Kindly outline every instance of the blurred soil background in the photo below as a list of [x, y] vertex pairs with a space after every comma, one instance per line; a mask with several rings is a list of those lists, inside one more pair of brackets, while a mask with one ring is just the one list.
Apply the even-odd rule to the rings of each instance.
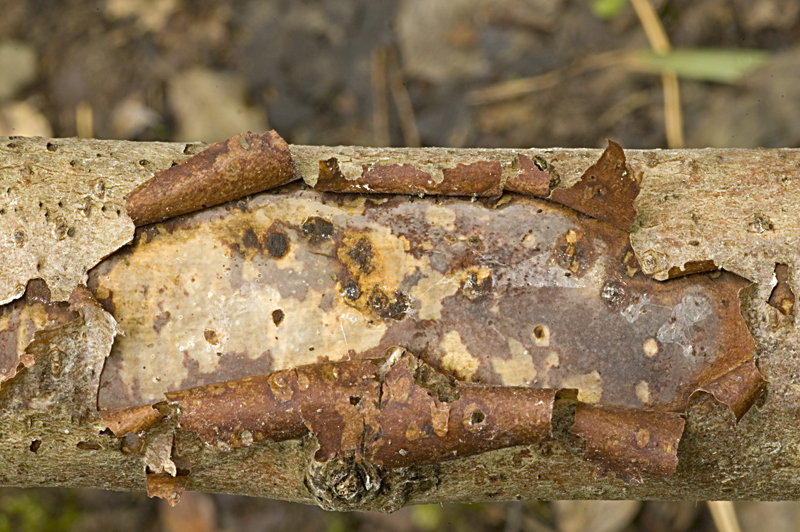
[[[650, 46], [635, 10], [623, 0], [236, 0], [0, 0], [0, 135], [78, 136], [117, 139], [215, 142], [247, 130], [275, 129], [291, 144], [411, 145], [465, 147], [603, 147], [608, 137], [628, 148], [666, 148], [663, 87], [659, 71], [633, 54]], [[317, 531], [382, 530], [387, 532], [478, 531], [528, 532], [711, 531], [716, 529], [704, 502], [522, 502], [412, 507], [390, 515], [327, 513], [315, 507], [240, 497], [187, 493], [176, 509], [140, 494], [48, 489], [24, 490], [0, 489], [0, 530], [47, 531]], [[679, 75], [686, 147], [799, 147], [800, 139], [800, 3], [795, 0], [656, 0], [652, 1], [674, 48], [725, 50], [727, 60], [713, 55], [698, 64], [670, 64]], [[796, 530], [800, 515], [796, 503], [736, 503], [742, 530]]]

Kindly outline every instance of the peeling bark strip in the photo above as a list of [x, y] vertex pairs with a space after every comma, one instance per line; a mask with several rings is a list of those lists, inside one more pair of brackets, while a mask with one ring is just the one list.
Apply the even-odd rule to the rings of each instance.
[[[414, 164], [399, 164], [379, 158], [370, 163], [362, 162], [360, 175], [353, 172], [343, 173], [339, 160], [335, 157], [319, 161], [319, 175], [308, 183], [319, 191], [359, 193], [416, 194], [489, 197], [499, 197], [504, 190], [547, 198], [629, 232], [636, 218], [633, 202], [639, 192], [639, 184], [625, 163], [625, 155], [620, 145], [610, 140], [608, 147], [597, 162], [584, 173], [579, 182], [567, 189], [554, 187], [560, 182], [552, 167], [541, 157], [531, 158], [521, 153], [508, 160], [483, 160], [449, 167], [432, 158], [425, 159], [424, 155]], [[353, 162], [348, 160], [348, 167], [353, 168]]]
[[572, 431], [586, 439], [585, 457], [600, 464], [596, 472], [597, 478], [604, 478], [610, 471], [630, 484], [642, 484], [641, 472], [663, 477], [672, 476], [678, 464], [677, 449], [684, 427], [684, 421], [678, 413], [642, 411], [611, 406], [595, 406], [579, 402], [576, 410], [575, 423]]
[[264, 439], [283, 441], [313, 434], [320, 445], [313, 458], [325, 463], [332, 459], [364, 459], [378, 466], [405, 467], [435, 463], [511, 446], [532, 444], [548, 438], [555, 390], [491, 386], [455, 382], [402, 349], [392, 349], [385, 359], [316, 364], [167, 394], [168, 400], [179, 402], [181, 428], [195, 432], [208, 444], [242, 447]]
[[143, 225], [194, 211], [275, 187], [297, 179], [297, 168], [287, 144], [274, 130], [261, 135], [250, 133], [240, 134], [226, 141], [213, 144], [202, 152], [173, 167], [162, 171], [126, 196], [126, 210], [136, 225]]

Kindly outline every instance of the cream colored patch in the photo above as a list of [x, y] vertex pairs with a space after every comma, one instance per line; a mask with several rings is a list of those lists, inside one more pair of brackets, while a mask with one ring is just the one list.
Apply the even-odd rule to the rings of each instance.
[[[263, 275], [265, 270], [246, 258], [241, 263], [241, 285], [233, 291], [230, 274], [232, 261], [238, 260], [220, 240], [220, 235], [242, 235], [246, 226], [263, 235], [278, 220], [299, 225], [312, 215], [331, 219], [342, 211], [317, 203], [286, 199], [279, 206], [268, 204], [249, 214], [235, 211], [222, 220], [212, 219], [191, 230], [157, 235], [146, 245], [140, 244], [125, 262], [121, 261], [99, 279], [98, 293], [102, 298], [114, 293], [115, 316], [126, 334], [116, 339], [112, 353], [120, 359], [120, 378], [134, 404], [163, 400], [164, 391], [178, 389], [190, 374], [214, 374], [225, 353], [235, 352], [256, 359], [269, 352], [273, 371], [317, 362], [321, 355], [335, 361], [347, 358], [349, 350], [361, 352], [378, 345], [387, 327], [381, 319], [372, 321], [343, 302], [343, 297], [337, 297], [327, 311], [320, 308], [323, 291], [307, 290], [302, 301], [293, 297], [283, 298]], [[271, 262], [276, 268], [301, 270], [304, 266], [291, 249], [285, 257]], [[284, 317], [277, 327], [273, 322], [272, 313], [280, 308]], [[398, 250], [402, 250], [402, 241], [395, 239]], [[399, 265], [396, 275], [403, 274]], [[332, 279], [329, 288], [336, 287]]]
[[587, 403], [598, 403], [602, 395], [601, 379], [597, 370], [587, 374], [580, 374], [568, 376], [561, 381], [560, 387], [578, 389], [578, 400]]
[[461, 380], [470, 381], [480, 365], [479, 359], [471, 355], [466, 347], [457, 331], [449, 331], [443, 338], [440, 344], [440, 348], [446, 353], [442, 359], [442, 366], [444, 370], [453, 371]]
[[428, 270], [428, 276], [420, 280], [413, 288], [410, 294], [413, 299], [413, 305], [417, 313], [418, 318], [424, 320], [434, 320], [441, 318], [442, 303], [444, 298], [453, 295], [457, 292], [461, 282], [461, 276], [457, 275], [453, 275], [445, 276], [434, 270]]
[[644, 406], [650, 405], [650, 392], [649, 383], [643, 380], [638, 382], [635, 388], [636, 395]]
[[527, 386], [536, 378], [537, 372], [534, 366], [532, 358], [523, 344], [515, 339], [508, 339], [509, 348], [511, 355], [510, 359], [504, 359], [495, 355], [491, 360], [494, 371], [500, 376], [502, 384], [506, 386]]
[[643, 344], [643, 350], [644, 354], [648, 357], [653, 357], [659, 352], [659, 347], [657, 341], [653, 338], [648, 338]]
[[455, 231], [456, 227], [455, 226], [456, 214], [454, 209], [435, 204], [430, 204], [426, 211], [426, 220], [430, 225], [444, 228], [449, 231]]
[[550, 343], [550, 331], [548, 326], [540, 324], [534, 327], [531, 334], [534, 344], [538, 347], [549, 347]]
[[543, 385], [544, 388], [550, 388], [550, 375], [549, 375], [551, 368], [559, 366], [560, 362], [558, 353], [552, 350], [545, 359], [544, 368], [542, 373]]

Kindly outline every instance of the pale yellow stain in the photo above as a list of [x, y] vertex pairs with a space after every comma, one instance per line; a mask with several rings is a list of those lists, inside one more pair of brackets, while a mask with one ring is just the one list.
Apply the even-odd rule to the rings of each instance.
[[454, 295], [473, 273], [477, 283], [482, 283], [491, 273], [489, 269], [483, 266], [459, 271], [444, 275], [437, 271], [431, 269], [427, 257], [420, 261], [415, 263], [426, 276], [416, 283], [410, 293], [417, 318], [425, 320], [434, 320], [440, 318], [444, 298]]
[[471, 355], [466, 347], [457, 331], [449, 331], [443, 338], [440, 344], [440, 348], [446, 353], [442, 359], [442, 365], [443, 369], [454, 372], [459, 378], [466, 381], [470, 381], [480, 365], [479, 359]]
[[494, 370], [500, 377], [502, 384], [508, 386], [527, 386], [536, 378], [537, 374], [532, 358], [527, 350], [522, 343], [515, 339], [509, 338], [508, 343], [511, 356], [508, 360], [497, 356], [492, 357], [491, 361]]
[[552, 350], [545, 359], [544, 365], [544, 369], [542, 373], [543, 383], [543, 388], [550, 388], [550, 370], [554, 367], [559, 367], [560, 361], [558, 353]]
[[456, 227], [455, 228], [456, 212], [451, 208], [435, 204], [430, 204], [426, 211], [426, 220], [430, 225], [444, 228], [449, 231], [455, 231]]
[[568, 376], [561, 380], [560, 388], [567, 388], [578, 389], [578, 400], [587, 403], [598, 403], [602, 395], [601, 378], [597, 371], [585, 374], [579, 374]]
[[642, 380], [636, 384], [635, 391], [636, 391], [636, 395], [643, 405], [646, 406], [650, 404], [650, 393], [649, 382]]
[[437, 271], [428, 269], [428, 275], [417, 283], [412, 289], [410, 294], [413, 300], [413, 306], [419, 319], [428, 320], [434, 320], [441, 318], [442, 300], [446, 297], [454, 295], [458, 290], [460, 283], [460, 278], [454, 275], [445, 276]]

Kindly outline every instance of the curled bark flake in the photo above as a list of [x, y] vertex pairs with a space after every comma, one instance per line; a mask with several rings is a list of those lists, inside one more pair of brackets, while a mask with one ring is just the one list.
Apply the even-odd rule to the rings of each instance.
[[720, 402], [730, 407], [738, 422], [744, 415], [756, 402], [766, 387], [766, 382], [757, 368], [753, 359], [748, 361], [699, 388], [699, 391], [704, 391], [710, 393]]
[[610, 471], [627, 483], [642, 484], [641, 472], [667, 478], [673, 474], [678, 464], [677, 451], [685, 422], [678, 413], [648, 411], [610, 406], [578, 403], [572, 432], [586, 439], [585, 458], [598, 463], [596, 474], [597, 478], [604, 478]]
[[139, 433], [147, 430], [157, 424], [164, 416], [151, 405], [144, 405], [140, 406], [114, 410], [101, 410], [98, 413], [103, 422], [118, 438], [130, 433]]
[[452, 389], [443, 395], [458, 398], [448, 402], [440, 400], [444, 376], [433, 377], [431, 368], [407, 352], [397, 347], [386, 359], [317, 364], [215, 385], [168, 393], [167, 398], [180, 404], [180, 427], [198, 433], [205, 443], [241, 447], [263, 439], [278, 441], [300, 437], [310, 431], [319, 443], [313, 459], [319, 462], [360, 457], [378, 466], [401, 467], [433, 463], [501, 448], [538, 442], [550, 436], [550, 423], [555, 390], [469, 385], [456, 385], [458, 395]]
[[143, 225], [197, 210], [272, 188], [297, 179], [297, 167], [287, 144], [276, 132], [272, 131], [260, 135], [251, 133], [240, 134], [228, 140], [211, 145], [207, 149], [177, 165], [157, 173], [154, 177], [131, 192], [126, 198], [126, 210], [136, 225]]
[[336, 157], [319, 162], [319, 175], [314, 186], [317, 190], [335, 192], [409, 194], [496, 197], [502, 193], [502, 170], [500, 161], [478, 161], [466, 164], [459, 163], [454, 168], [441, 168], [442, 179], [437, 180], [429, 173], [410, 164], [364, 164], [361, 175], [354, 179], [349, 179], [342, 174]]
[[175, 476], [167, 473], [147, 473], [146, 480], [147, 496], [153, 498], [155, 497], [164, 499], [173, 507], [177, 505], [183, 492], [184, 492], [189, 479], [188, 475], [179, 475]]
[[586, 170], [579, 182], [568, 188], [556, 188], [550, 195], [551, 200], [577, 210], [598, 220], [606, 222], [624, 231], [630, 231], [636, 218], [636, 213], [633, 203], [640, 190], [639, 184], [627, 165], [624, 152], [620, 145], [609, 140], [608, 146], [596, 163]]

